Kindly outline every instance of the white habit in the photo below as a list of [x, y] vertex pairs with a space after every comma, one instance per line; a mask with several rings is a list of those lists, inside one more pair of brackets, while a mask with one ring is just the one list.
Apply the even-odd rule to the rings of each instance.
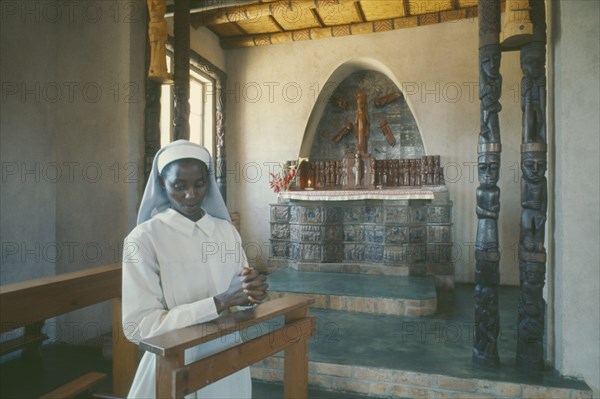
[[[214, 217], [207, 213], [195, 223], [169, 207], [135, 228], [125, 240], [123, 260], [123, 326], [126, 334], [134, 342], [180, 328], [212, 320], [218, 316], [213, 298], [216, 294], [226, 291], [232, 279], [247, 263], [239, 235], [231, 223]], [[185, 397], [188, 398], [251, 398], [250, 370], [246, 368]], [[140, 361], [128, 398], [155, 398], [155, 354], [146, 352]], [[204, 357], [240, 342], [239, 334], [232, 334], [223, 338], [186, 350], [185, 363]]]

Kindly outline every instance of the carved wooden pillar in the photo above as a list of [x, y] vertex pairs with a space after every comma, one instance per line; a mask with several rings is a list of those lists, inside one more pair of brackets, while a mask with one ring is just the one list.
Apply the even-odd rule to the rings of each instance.
[[226, 159], [225, 132], [225, 93], [226, 81], [224, 77], [222, 79], [218, 79], [215, 85], [216, 131], [216, 181], [220, 192], [225, 202], [227, 202]]
[[497, 341], [499, 330], [498, 295], [499, 273], [499, 259], [498, 221], [500, 206], [500, 190], [497, 185], [499, 176], [501, 145], [498, 113], [501, 109], [500, 101], [502, 81], [500, 73], [501, 50], [499, 45], [500, 23], [500, 0], [479, 0], [478, 6], [479, 20], [480, 107], [480, 128], [478, 152], [478, 174], [480, 185], [476, 191], [476, 211], [478, 222], [475, 250], [476, 267], [475, 272], [475, 325], [472, 360], [475, 364], [496, 367], [499, 363], [497, 348]]
[[166, 0], [147, 0], [147, 6], [149, 14], [148, 33], [148, 38], [151, 50], [151, 55], [148, 70], [148, 76], [151, 80], [163, 83], [172, 83], [171, 78], [167, 70], [166, 59], [166, 45], [168, 37], [167, 27], [165, 19], [166, 5]]
[[174, 140], [182, 139], [189, 140], [190, 132], [189, 120], [190, 108], [189, 102], [190, 88], [190, 0], [179, 0], [174, 2], [174, 115], [173, 119], [174, 129]]
[[518, 307], [517, 365], [540, 370], [544, 368], [544, 352], [543, 345], [545, 310], [545, 303], [543, 295], [546, 267], [546, 251], [544, 247], [547, 206], [547, 181], [545, 176], [547, 163], [546, 116], [546, 79], [545, 75], [546, 35], [545, 9], [543, 0], [531, 0], [531, 18], [533, 25], [533, 36], [530, 42], [521, 47], [520, 56], [523, 75], [521, 86], [521, 105], [523, 113], [521, 156], [522, 177], [521, 182], [521, 211], [519, 257], [520, 281], [520, 293]]
[[[144, 121], [144, 167], [144, 172], [145, 182], [147, 182], [152, 169], [153, 160], [155, 155], [160, 148], [160, 120], [161, 106], [160, 102], [161, 90], [161, 83], [148, 77], [145, 80], [145, 98]], [[147, 39], [145, 62], [148, 70], [151, 63], [151, 45]]]
[[147, 182], [152, 169], [152, 165], [155, 154], [157, 153], [161, 146], [160, 123], [161, 103], [160, 105], [161, 84], [146, 78], [145, 87], [145, 129], [144, 127], [145, 135], [144, 140], [145, 144], [144, 155], [144, 171], [145, 181]]

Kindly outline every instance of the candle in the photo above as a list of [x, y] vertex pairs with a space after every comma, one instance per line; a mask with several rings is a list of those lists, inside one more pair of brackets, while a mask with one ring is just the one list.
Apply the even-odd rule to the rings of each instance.
[[306, 186], [305, 190], [313, 190], [312, 185], [311, 187], [312, 183], [310, 178], [309, 177], [307, 184], [307, 188]]

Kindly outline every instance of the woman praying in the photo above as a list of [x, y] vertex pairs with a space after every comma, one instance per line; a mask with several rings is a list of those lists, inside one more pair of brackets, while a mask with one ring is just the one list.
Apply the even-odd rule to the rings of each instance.
[[[162, 148], [155, 156], [150, 177], [143, 196], [137, 219], [137, 225], [125, 240], [123, 266], [123, 327], [128, 338], [135, 343], [174, 330], [212, 320], [231, 307], [258, 304], [266, 298], [267, 278], [249, 267], [238, 233], [232, 224], [224, 202], [217, 188], [208, 151], [203, 147], [184, 140], [178, 140]], [[251, 398], [250, 371], [246, 368], [201, 389], [185, 398]], [[146, 352], [141, 359], [128, 398], [156, 398], [156, 360], [154, 354]], [[184, 362], [188, 363], [221, 351], [240, 342], [239, 334], [235, 333], [186, 350]]]

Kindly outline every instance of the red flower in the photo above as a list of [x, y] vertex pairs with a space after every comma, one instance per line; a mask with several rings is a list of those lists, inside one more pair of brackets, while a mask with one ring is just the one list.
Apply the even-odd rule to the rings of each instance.
[[[270, 186], [276, 194], [282, 191], [287, 191], [296, 177], [296, 170], [295, 166], [289, 166], [281, 165], [282, 173], [270, 173]], [[286, 169], [289, 169], [286, 174], [285, 171]]]

